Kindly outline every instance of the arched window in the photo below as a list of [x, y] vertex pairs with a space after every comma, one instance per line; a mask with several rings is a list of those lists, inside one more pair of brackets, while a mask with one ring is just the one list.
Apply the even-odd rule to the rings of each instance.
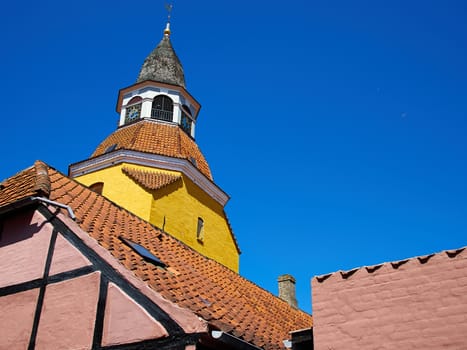
[[173, 122], [173, 102], [171, 98], [165, 95], [157, 95], [153, 101], [152, 105], [151, 118], [161, 120]]
[[141, 104], [142, 98], [139, 96], [135, 96], [128, 102], [126, 106], [125, 123], [133, 122], [141, 117]]
[[182, 107], [181, 126], [184, 131], [190, 135], [191, 135], [191, 131], [193, 122], [191, 114], [191, 112], [188, 106], [184, 105]]
[[104, 183], [102, 182], [98, 182], [89, 186], [89, 189], [99, 194], [102, 194], [103, 189], [104, 185]]

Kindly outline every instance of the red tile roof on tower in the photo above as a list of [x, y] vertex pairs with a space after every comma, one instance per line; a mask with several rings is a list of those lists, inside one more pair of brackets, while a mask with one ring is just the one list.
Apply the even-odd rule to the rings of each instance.
[[[168, 300], [190, 310], [208, 322], [212, 326], [264, 349], [284, 349], [283, 340], [289, 339], [289, 332], [312, 327], [312, 319], [311, 315], [290, 306], [284, 301], [213, 260], [205, 257], [171, 236], [54, 169], [41, 162], [37, 162], [33, 166], [3, 182], [0, 191], [0, 206], [11, 205], [20, 200], [31, 196], [40, 195], [47, 196], [46, 192], [37, 189], [50, 182], [49, 199], [71, 207], [75, 214], [80, 227], [105, 248], [129, 270]], [[120, 240], [119, 235], [142, 245], [168, 266], [165, 270], [146, 261]]]
[[178, 125], [166, 124], [149, 120], [142, 120], [137, 123], [122, 127], [118, 129], [106, 138], [96, 149], [91, 158], [105, 154], [107, 149], [112, 146], [116, 145], [115, 149], [124, 149], [165, 156], [186, 159], [192, 163], [208, 178], [212, 180], [211, 172], [208, 163], [194, 140], [183, 131]]

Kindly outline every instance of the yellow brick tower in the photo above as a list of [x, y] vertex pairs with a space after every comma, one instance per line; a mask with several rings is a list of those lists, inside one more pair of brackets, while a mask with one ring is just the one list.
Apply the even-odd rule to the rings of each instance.
[[209, 166], [195, 141], [195, 126], [201, 105], [186, 91], [183, 68], [170, 42], [170, 23], [167, 23], [162, 40], [144, 61], [136, 83], [119, 91], [117, 106], [120, 119], [118, 128], [99, 145], [89, 159], [70, 165], [69, 175], [123, 207], [167, 232], [199, 252], [238, 272], [240, 251], [224, 210], [229, 197], [213, 180]]

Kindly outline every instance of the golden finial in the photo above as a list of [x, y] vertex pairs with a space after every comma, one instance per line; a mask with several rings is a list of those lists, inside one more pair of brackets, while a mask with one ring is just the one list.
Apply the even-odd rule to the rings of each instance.
[[171, 34], [170, 27], [171, 12], [173, 7], [173, 4], [169, 3], [167, 3], [166, 2], [165, 7], [168, 13], [167, 19], [168, 17], [166, 27], [164, 31], [164, 35], [168, 37]]

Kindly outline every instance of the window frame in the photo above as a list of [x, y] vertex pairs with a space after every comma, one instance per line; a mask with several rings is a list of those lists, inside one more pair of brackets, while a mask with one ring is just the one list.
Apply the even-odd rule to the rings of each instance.
[[[141, 119], [142, 105], [142, 100], [143, 100], [141, 96], [136, 96], [130, 99], [130, 100], [125, 107], [125, 124], [131, 123]], [[135, 116], [130, 118], [129, 113], [132, 113], [134, 110], [137, 114], [136, 118]]]
[[[151, 119], [160, 120], [169, 122], [173, 122], [174, 108], [174, 103], [173, 99], [169, 96], [164, 94], [160, 94], [155, 96], [152, 102], [151, 109]], [[160, 100], [160, 108], [154, 105]]]
[[204, 218], [198, 217], [197, 224], [197, 232], [196, 230], [197, 239], [200, 243], [204, 243], [205, 223], [203, 219]]
[[194, 120], [192, 116], [190, 108], [186, 105], [182, 105], [181, 110], [181, 120], [180, 125], [182, 129], [183, 130], [189, 135], [191, 136], [192, 131], [194, 122]]

